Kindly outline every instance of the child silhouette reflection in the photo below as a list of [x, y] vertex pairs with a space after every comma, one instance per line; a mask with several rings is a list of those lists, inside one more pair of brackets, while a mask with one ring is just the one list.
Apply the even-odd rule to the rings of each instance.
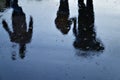
[[78, 18], [78, 29], [76, 29], [76, 25], [75, 27], [74, 25], [73, 32], [76, 38], [73, 44], [75, 48], [83, 50], [90, 50], [99, 51], [104, 49], [103, 45], [102, 45], [98, 39], [96, 39], [96, 33], [94, 27], [94, 16], [93, 5], [93, 1], [91, 0], [87, 0], [86, 5], [84, 4], [84, 0], [78, 0], [78, 6], [79, 8], [78, 13], [79, 11]]
[[[14, 42], [19, 44], [19, 54], [22, 59], [25, 57], [26, 45], [28, 43], [31, 41], [33, 30], [33, 22], [32, 17], [30, 17], [29, 28], [27, 31], [27, 27], [25, 14], [22, 9], [18, 4], [18, 0], [14, 0], [12, 4], [13, 11], [12, 16], [12, 23], [13, 33], [9, 28], [7, 22], [4, 20], [2, 21], [4, 29], [8, 32], [11, 42]], [[14, 54], [13, 56], [15, 56]]]
[[72, 18], [69, 18], [69, 5], [68, 0], [60, 0], [60, 4], [59, 8], [57, 12], [57, 16], [55, 20], [55, 24], [57, 29], [60, 30], [63, 35], [68, 34], [68, 33], [70, 29], [70, 27], [72, 23]]

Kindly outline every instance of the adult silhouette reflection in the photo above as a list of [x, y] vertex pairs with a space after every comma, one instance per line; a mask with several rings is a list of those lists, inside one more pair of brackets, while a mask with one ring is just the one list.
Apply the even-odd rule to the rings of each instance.
[[65, 35], [66, 33], [67, 35], [70, 29], [70, 27], [72, 23], [72, 18], [69, 18], [69, 13], [70, 15], [69, 10], [69, 5], [68, 0], [60, 0], [60, 3], [59, 8], [57, 12], [57, 16], [55, 20], [55, 24], [57, 29], [61, 31], [61, 33]]
[[84, 51], [87, 51], [85, 50], [90, 51], [88, 50], [93, 51], [97, 51], [104, 50], [103, 44], [96, 38], [96, 33], [94, 27], [94, 16], [93, 5], [93, 1], [91, 0], [87, 0], [86, 5], [84, 4], [84, 0], [78, 0], [78, 6], [79, 8], [78, 13], [79, 11], [78, 18], [78, 27], [76, 30], [76, 26], [74, 26], [73, 31], [74, 34], [76, 38], [73, 44], [75, 48], [80, 49]]
[[[30, 17], [29, 28], [27, 31], [26, 17], [25, 14], [22, 9], [18, 4], [18, 0], [14, 0], [12, 3], [13, 12], [12, 15], [12, 23], [13, 33], [9, 28], [7, 23], [4, 19], [2, 22], [4, 29], [8, 32], [11, 42], [14, 42], [19, 44], [19, 54], [22, 59], [25, 57], [26, 45], [28, 43], [31, 41], [33, 30], [33, 21], [32, 17]], [[15, 56], [14, 54], [13, 56]]]

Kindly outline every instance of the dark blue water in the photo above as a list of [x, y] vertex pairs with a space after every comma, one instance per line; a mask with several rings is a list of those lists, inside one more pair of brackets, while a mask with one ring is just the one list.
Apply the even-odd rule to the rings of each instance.
[[[69, 29], [68, 33], [64, 34], [64, 28], [60, 27], [58, 28], [55, 24], [66, 25], [64, 20], [63, 23], [59, 23], [59, 18], [57, 23], [54, 23], [58, 15], [57, 14], [59, 10], [60, 2], [59, 0], [19, 0], [18, 5], [20, 7], [7, 8], [2, 12], [0, 12], [0, 49], [0, 80], [120, 80], [120, 75], [119, 77], [120, 72], [119, 67], [120, 69], [120, 48], [119, 50], [120, 44], [119, 37], [120, 31], [119, 23], [120, 17], [120, 7], [119, 5], [120, 1], [115, 0], [111, 1], [105, 0], [101, 1], [97, 0], [93, 0], [93, 12], [94, 16], [85, 17], [79, 15], [84, 14], [90, 15], [89, 10], [85, 12], [79, 11], [78, 2], [77, 0], [69, 0], [69, 16], [68, 21], [72, 27], [66, 28]], [[77, 26], [80, 26], [79, 21], [83, 22], [85, 26], [90, 24], [90, 22], [95, 24], [91, 31], [97, 36], [90, 38], [92, 39], [96, 38], [96, 42], [100, 43], [105, 48], [101, 50], [98, 50], [99, 47], [94, 46], [91, 40], [91, 45], [83, 41], [87, 46], [83, 47], [79, 46], [75, 47], [74, 44], [75, 40], [80, 46], [79, 39], [80, 38], [82, 41], [82, 37], [79, 37], [74, 36], [73, 27], [74, 29], [74, 20], [71, 19], [76, 19]], [[6, 30], [7, 28], [2, 25], [3, 20], [6, 22], [9, 28], [10, 32]], [[65, 14], [62, 18], [66, 19], [66, 15], [68, 15], [68, 13], [60, 12], [60, 14]], [[25, 28], [21, 28], [21, 26], [27, 26], [27, 30], [28, 31], [24, 32]], [[78, 28], [78, 32], [77, 34], [81, 35]], [[26, 36], [22, 36], [23, 32]], [[84, 33], [92, 35], [86, 32]], [[92, 44], [95, 48], [91, 46]], [[85, 24], [84, 20], [86, 21]], [[17, 25], [17, 30], [16, 28]]]

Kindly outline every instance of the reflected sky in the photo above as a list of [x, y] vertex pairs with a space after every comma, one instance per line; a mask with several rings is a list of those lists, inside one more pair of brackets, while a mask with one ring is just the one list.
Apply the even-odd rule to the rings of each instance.
[[[99, 0], [97, 0], [93, 2], [95, 3], [96, 6], [96, 8], [99, 8], [100, 10], [98, 10], [100, 13], [101, 11], [106, 11], [104, 13], [108, 13], [111, 14], [111, 13], [117, 14], [120, 13], [119, 9], [120, 10], [120, 5], [118, 5], [120, 3], [120, 1], [117, 1], [117, 0], [103, 0], [102, 3]], [[104, 7], [105, 5], [106, 7]], [[108, 12], [111, 12], [111, 13]], [[107, 4], [106, 3], [107, 3]], [[97, 10], [97, 9], [96, 9]]]

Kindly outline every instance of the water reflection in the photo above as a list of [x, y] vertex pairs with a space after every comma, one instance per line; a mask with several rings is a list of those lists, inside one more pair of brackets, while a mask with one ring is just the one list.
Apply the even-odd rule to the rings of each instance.
[[[94, 27], [95, 27], [94, 22], [94, 16], [93, 5], [93, 1], [91, 0], [87, 0], [86, 4], [85, 5], [84, 0], [78, 0], [78, 9], [79, 7], [78, 12], [78, 27], [74, 26], [73, 31], [75, 38], [75, 42], [74, 40], [73, 46], [77, 49], [79, 49], [85, 51], [99, 51], [104, 50], [103, 43], [102, 45], [101, 41], [96, 38], [96, 33]], [[85, 56], [88, 54], [82, 54], [83, 56], [86, 55]]]
[[68, 34], [69, 31], [71, 27], [72, 21], [73, 18], [69, 18], [69, 13], [70, 15], [69, 10], [69, 5], [68, 0], [60, 0], [60, 3], [59, 8], [57, 12], [57, 16], [55, 20], [55, 24], [57, 29], [60, 30], [63, 35]]
[[4, 0], [0, 0], [0, 12], [3, 12], [6, 6], [6, 1]]
[[6, 7], [10, 7], [11, 0], [6, 0], [6, 5], [5, 3]]
[[[2, 21], [3, 27], [9, 35], [9, 37], [11, 41], [12, 42], [20, 44], [19, 45], [19, 55], [21, 58], [22, 60], [25, 56], [26, 46], [27, 43], [30, 43], [32, 37], [33, 29], [33, 20], [31, 16], [30, 18], [29, 25], [29, 29], [27, 30], [26, 18], [25, 14], [22, 9], [18, 4], [18, 0], [14, 0], [12, 3], [13, 12], [12, 13], [12, 24], [13, 32], [10, 30], [8, 25], [6, 21], [4, 20]], [[16, 57], [14, 53], [12, 56], [12, 59], [16, 59], [14, 58]]]

